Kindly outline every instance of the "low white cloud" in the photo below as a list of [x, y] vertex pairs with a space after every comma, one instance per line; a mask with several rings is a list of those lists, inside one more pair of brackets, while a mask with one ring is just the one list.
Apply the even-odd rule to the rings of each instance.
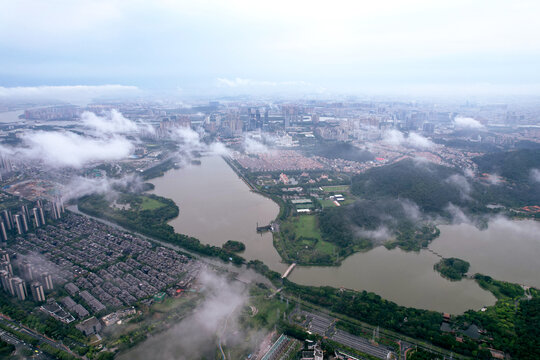
[[496, 174], [488, 174], [486, 179], [489, 184], [492, 185], [498, 185], [502, 183], [502, 180], [500, 176]]
[[169, 137], [177, 142], [179, 146], [179, 151], [183, 154], [179, 154], [180, 158], [186, 160], [185, 157], [190, 157], [192, 152], [200, 152], [207, 153], [211, 155], [229, 155], [230, 153], [229, 149], [224, 144], [219, 142], [215, 142], [208, 144], [202, 141], [200, 133], [188, 127], [175, 127], [170, 130]]
[[63, 132], [55, 132], [35, 131], [22, 134], [22, 141], [23, 145], [15, 148], [4, 147], [0, 148], [1, 153], [17, 160], [39, 161], [48, 166], [55, 167], [74, 167], [76, 168], [95, 161], [110, 161], [123, 159], [129, 155], [133, 150], [134, 146], [130, 141], [123, 137], [119, 136], [113, 136], [105, 138], [98, 138], [80, 135], [69, 131]]
[[435, 144], [430, 140], [416, 133], [412, 132], [406, 136], [401, 132], [394, 129], [386, 131], [383, 135], [383, 142], [389, 145], [394, 146], [400, 146], [411, 147], [421, 149], [428, 149], [434, 147]]
[[81, 120], [84, 126], [99, 133], [108, 134], [119, 134], [142, 133], [144, 132], [149, 133], [155, 133], [154, 129], [151, 125], [139, 122], [136, 122], [126, 118], [117, 110], [113, 109], [102, 116], [99, 116], [92, 112], [86, 111], [82, 113]]
[[475, 118], [467, 117], [463, 117], [459, 116], [454, 119], [454, 124], [456, 129], [484, 129], [485, 127], [479, 121], [474, 119]]
[[64, 202], [84, 196], [92, 194], [99, 194], [111, 196], [115, 194], [114, 188], [120, 187], [129, 191], [138, 191], [142, 189], [142, 179], [136, 175], [132, 174], [118, 179], [106, 178], [96, 178], [74, 177], [69, 183], [62, 186], [61, 193], [61, 197]]
[[540, 169], [538, 169], [532, 168], [530, 172], [531, 179], [535, 182], [536, 182], [540, 183]]
[[256, 154], [267, 153], [270, 151], [268, 147], [263, 142], [256, 139], [248, 135], [246, 135], [245, 137], [244, 135], [243, 147], [245, 152], [249, 154]]

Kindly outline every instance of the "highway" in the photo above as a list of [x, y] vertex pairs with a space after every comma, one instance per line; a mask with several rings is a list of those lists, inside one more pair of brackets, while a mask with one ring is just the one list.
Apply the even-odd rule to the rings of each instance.
[[387, 355], [391, 351], [384, 347], [372, 344], [369, 340], [361, 337], [355, 336], [344, 331], [337, 329], [334, 334], [331, 338], [332, 340], [345, 345], [362, 352], [375, 357], [382, 359], [387, 359]]

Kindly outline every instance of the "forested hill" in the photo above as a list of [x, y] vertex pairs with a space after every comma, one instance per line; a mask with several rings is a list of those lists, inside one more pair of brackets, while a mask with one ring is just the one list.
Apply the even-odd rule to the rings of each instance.
[[356, 195], [362, 198], [371, 199], [389, 198], [396, 199], [400, 198], [411, 200], [417, 204], [422, 211], [440, 213], [451, 203], [461, 206], [466, 201], [454, 184], [447, 181], [452, 175], [459, 175], [460, 173], [457, 169], [424, 162], [420, 163], [407, 159], [394, 164], [372, 169], [353, 178], [351, 190]]
[[540, 169], [540, 149], [524, 149], [515, 151], [493, 153], [472, 159], [478, 164], [479, 170], [482, 173], [495, 173], [511, 181], [519, 183], [531, 183], [531, 169]]

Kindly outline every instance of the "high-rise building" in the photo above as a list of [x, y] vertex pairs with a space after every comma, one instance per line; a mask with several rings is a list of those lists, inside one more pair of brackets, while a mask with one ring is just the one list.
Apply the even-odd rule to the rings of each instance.
[[27, 219], [28, 220], [30, 216], [28, 209], [28, 208], [26, 205], [22, 205], [21, 207], [21, 211], [22, 213]]
[[52, 290], [54, 286], [52, 278], [52, 275], [49, 273], [43, 273], [42, 275], [41, 273], [40, 279], [41, 283], [46, 291], [48, 291]]
[[6, 270], [0, 270], [0, 282], [4, 291], [9, 292], [7, 293], [13, 294], [13, 289], [11, 285], [11, 280], [10, 282], [11, 277], [10, 273]]
[[9, 253], [5, 250], [0, 250], [0, 261], [3, 261], [10, 262], [10, 258]]
[[20, 266], [20, 268], [23, 278], [29, 281], [34, 280], [35, 276], [35, 271], [33, 265], [27, 261], [23, 261]]
[[2, 220], [0, 220], [0, 232], [1, 240], [5, 242], [6, 242], [8, 238], [7, 237], [6, 226], [5, 228], [4, 221]]
[[45, 295], [43, 287], [43, 285], [36, 281], [37, 282], [33, 282], [30, 286], [31, 293], [33, 298], [36, 302], [41, 302], [45, 301]]
[[12, 277], [11, 280], [11, 285], [13, 289], [13, 293], [12, 295], [17, 297], [21, 301], [26, 299], [28, 295], [26, 288], [26, 285], [24, 280], [18, 277]]
[[45, 225], [45, 221], [44, 212], [42, 207], [40, 207], [39, 210], [41, 225]]
[[21, 217], [22, 221], [23, 229], [25, 233], [28, 232], [29, 229], [28, 226], [27, 216], [23, 213]]
[[17, 214], [14, 216], [15, 222], [15, 226], [18, 235], [22, 235], [23, 233], [23, 226], [21, 218], [21, 215]]
[[40, 226], [41, 223], [40, 222], [38, 211], [38, 209], [37, 208], [33, 208], [32, 211], [34, 223], [34, 225], [36, 228]]
[[4, 261], [0, 262], [0, 269], [2, 270], [6, 270], [11, 275], [13, 275], [13, 271], [11, 263], [8, 261]]
[[7, 230], [11, 230], [12, 228], [12, 219], [11, 212], [7, 210], [3, 210], [2, 213], [2, 217], [4, 221], [5, 227], [6, 225]]

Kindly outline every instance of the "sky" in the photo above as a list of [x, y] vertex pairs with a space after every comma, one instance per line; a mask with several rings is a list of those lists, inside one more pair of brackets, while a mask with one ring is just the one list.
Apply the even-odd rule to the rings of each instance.
[[193, 93], [224, 94], [265, 93], [374, 93], [397, 92], [442, 93], [479, 92], [540, 95], [540, 1], [404, 0], [353, 1], [345, 0], [322, 1], [312, 0], [200, 0], [196, 1], [150, 0], [0, 0], [0, 96], [35, 91], [36, 87], [77, 86], [122, 86], [143, 91], [166, 91], [181, 95]]

